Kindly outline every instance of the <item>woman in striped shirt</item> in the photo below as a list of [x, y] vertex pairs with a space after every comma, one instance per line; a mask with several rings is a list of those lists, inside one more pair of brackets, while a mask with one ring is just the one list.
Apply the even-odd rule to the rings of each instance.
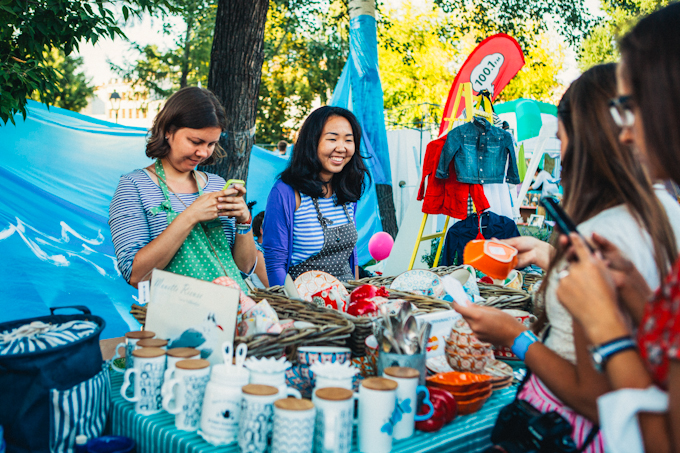
[[226, 128], [225, 112], [216, 97], [208, 90], [188, 86], [170, 97], [155, 119], [146, 146], [146, 156], [157, 159], [155, 163], [122, 176], [111, 203], [109, 211], [109, 221], [119, 269], [126, 280], [135, 287], [155, 268], [207, 280], [227, 275], [246, 289], [239, 271], [251, 272], [256, 262], [256, 251], [250, 226], [251, 216], [243, 197], [246, 189], [239, 185], [226, 189], [224, 179], [217, 175], [194, 170], [199, 165], [210, 165], [221, 150], [218, 143], [221, 134]]
[[264, 222], [264, 243], [266, 268], [270, 285], [283, 285], [287, 273], [294, 279], [303, 272], [314, 270], [326, 272], [344, 281], [356, 278], [357, 266], [356, 243], [358, 236], [355, 224], [356, 203], [365, 190], [368, 173], [360, 153], [361, 127], [351, 111], [337, 107], [324, 106], [312, 112], [301, 127], [289, 164], [273, 187], [268, 199]]

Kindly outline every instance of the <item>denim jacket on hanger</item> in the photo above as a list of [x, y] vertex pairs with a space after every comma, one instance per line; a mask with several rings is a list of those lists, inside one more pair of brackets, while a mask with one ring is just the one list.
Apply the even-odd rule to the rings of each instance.
[[448, 171], [451, 160], [454, 160], [456, 175], [459, 182], [474, 184], [504, 183], [506, 163], [509, 159], [507, 178], [505, 182], [512, 184], [520, 184], [513, 140], [511, 134], [497, 127], [493, 127], [488, 121], [475, 117], [472, 121], [451, 130], [444, 145], [439, 163], [437, 168], [436, 177], [440, 179], [446, 179], [450, 176]]

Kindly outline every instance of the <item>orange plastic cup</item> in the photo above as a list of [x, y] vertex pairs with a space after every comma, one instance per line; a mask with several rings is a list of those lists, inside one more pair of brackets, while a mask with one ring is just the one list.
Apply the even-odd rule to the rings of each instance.
[[504, 279], [509, 275], [510, 271], [516, 267], [518, 260], [517, 255], [519, 251], [515, 248], [505, 244], [496, 240], [472, 240], [466, 246], [464, 250], [464, 263], [470, 265], [491, 277], [495, 279]]

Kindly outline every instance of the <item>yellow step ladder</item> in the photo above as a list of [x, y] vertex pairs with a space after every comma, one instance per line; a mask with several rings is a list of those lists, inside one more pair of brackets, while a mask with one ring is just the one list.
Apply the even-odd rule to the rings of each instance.
[[[459, 85], [454, 102], [452, 113], [454, 117], [460, 105], [461, 99], [465, 101], [465, 117], [464, 122], [469, 122], [476, 116], [484, 117], [493, 125], [493, 109], [490, 100], [483, 95], [473, 96], [471, 83], [467, 82]], [[450, 219], [450, 216], [446, 216], [444, 226], [441, 232], [424, 236], [423, 235], [429, 214], [424, 213], [416, 242], [414, 247], [409, 265], [407, 270], [412, 270], [416, 259], [419, 247], [422, 242], [435, 239], [440, 238], [432, 267], [437, 267], [440, 259], [445, 237]], [[445, 118], [449, 123], [447, 134], [452, 129], [457, 119], [455, 118]]]

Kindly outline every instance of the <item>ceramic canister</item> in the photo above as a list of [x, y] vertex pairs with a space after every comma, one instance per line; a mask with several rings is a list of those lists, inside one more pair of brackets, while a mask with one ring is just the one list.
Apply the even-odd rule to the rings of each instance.
[[168, 340], [153, 338], [148, 339], [144, 339], [137, 342], [137, 348], [152, 347], [156, 347], [167, 351]]
[[[112, 368], [116, 371], [122, 373], [133, 367], [133, 360], [132, 351], [136, 348], [136, 344], [139, 340], [155, 338], [155, 333], [150, 331], [130, 331], [125, 334], [125, 341], [117, 345], [115, 349], [115, 354], [112, 360]], [[125, 369], [119, 367], [115, 365], [115, 360], [121, 357], [120, 352], [120, 348], [125, 348], [126, 365]]]
[[210, 377], [210, 362], [202, 359], [190, 359], [176, 362], [173, 378], [167, 384], [167, 392], [163, 397], [163, 408], [175, 416], [175, 425], [177, 429], [185, 431], [196, 431], [199, 427], [201, 415], [201, 411], [205, 390]]
[[[127, 400], [135, 403], [135, 411], [140, 414], [149, 415], [160, 412], [162, 407], [161, 386], [163, 382], [163, 374], [165, 369], [166, 361], [165, 351], [158, 348], [142, 348], [131, 351], [134, 358], [134, 367], [125, 371], [124, 381], [120, 391], [122, 396]], [[128, 387], [130, 387], [132, 375], [136, 375], [134, 382], [134, 394], [131, 398], [127, 394]]]
[[257, 453], [263, 453], [267, 450], [271, 440], [273, 416], [273, 404], [279, 397], [279, 389], [272, 386], [256, 384], [248, 384], [242, 388], [242, 396], [241, 414], [239, 422], [238, 444], [242, 452]]
[[385, 378], [377, 377], [363, 380], [359, 389], [359, 418], [358, 427], [359, 445], [361, 453], [389, 453], [392, 447], [393, 431], [397, 415], [395, 411], [396, 405], [396, 390], [398, 386], [397, 382]]
[[348, 389], [336, 387], [328, 387], [315, 390], [313, 394], [312, 401], [317, 410], [316, 417], [314, 440], [314, 453], [347, 453], [351, 450], [352, 442], [352, 432], [354, 416], [354, 393]]
[[274, 404], [274, 414], [272, 448], [272, 453], [311, 453], [312, 449], [316, 410], [313, 403], [309, 400], [292, 398], [278, 399]]
[[242, 387], [248, 384], [250, 375], [248, 369], [224, 364], [212, 365], [210, 380], [206, 388], [202, 408], [199, 434], [208, 442], [214, 445], [226, 445], [237, 441], [238, 435], [238, 425], [241, 412], [242, 392]]
[[[421, 421], [429, 419], [433, 415], [434, 409], [429, 399], [429, 392], [425, 386], [418, 385], [419, 377], [419, 372], [413, 368], [401, 367], [389, 367], [384, 370], [383, 376], [398, 383], [396, 394], [397, 398], [397, 409], [400, 414], [394, 418], [401, 418], [396, 421], [393, 431], [393, 436], [395, 440], [399, 440], [407, 438], [413, 435], [414, 431], [415, 421]], [[418, 408], [418, 394], [423, 393], [422, 402], [428, 406], [428, 412], [421, 416], [416, 415]]]
[[167, 360], [166, 369], [164, 376], [164, 383], [162, 391], [163, 396], [167, 391], [167, 384], [172, 378], [176, 363], [182, 360], [193, 359], [200, 359], [200, 351], [193, 348], [181, 347], [183, 348], [173, 348], [166, 351]]

